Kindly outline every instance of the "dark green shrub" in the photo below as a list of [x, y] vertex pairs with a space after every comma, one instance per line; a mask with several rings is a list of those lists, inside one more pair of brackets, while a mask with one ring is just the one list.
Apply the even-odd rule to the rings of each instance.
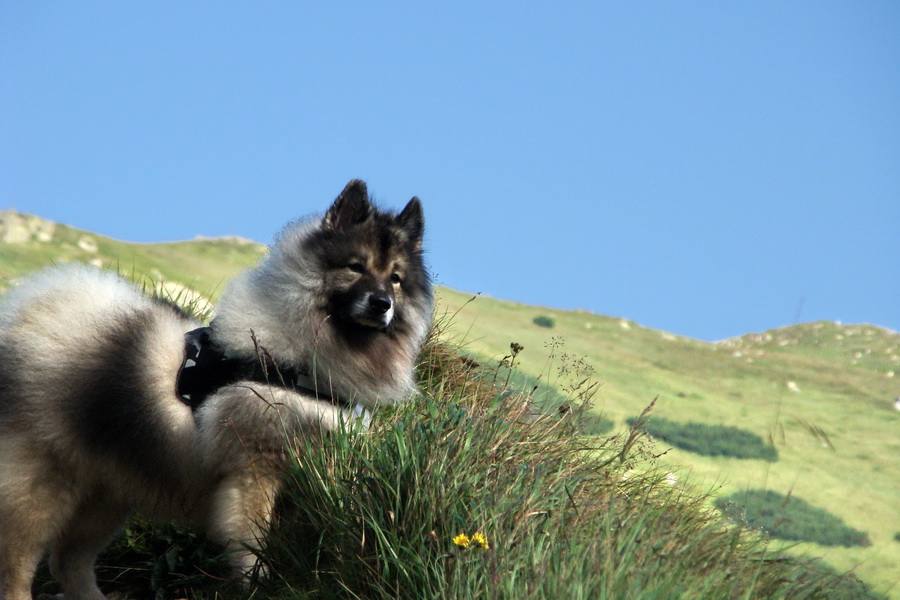
[[553, 328], [556, 322], [550, 317], [545, 315], [541, 315], [533, 318], [533, 323], [538, 326], [548, 328]]
[[[774, 463], [778, 458], [777, 448], [768, 444], [759, 436], [749, 431], [734, 427], [721, 425], [711, 425], [693, 422], [680, 423], [657, 417], [651, 417], [642, 428], [652, 436], [681, 449], [708, 456], [726, 456], [744, 459], [761, 459]], [[637, 419], [628, 419], [628, 424], [633, 426]]]
[[820, 508], [811, 505], [802, 499], [792, 496], [788, 497], [771, 490], [746, 490], [715, 501], [716, 506], [733, 520], [745, 522], [748, 527], [761, 530], [774, 537], [787, 540], [812, 542], [828, 546], [867, 546], [871, 544], [867, 533], [850, 528], [838, 517]]

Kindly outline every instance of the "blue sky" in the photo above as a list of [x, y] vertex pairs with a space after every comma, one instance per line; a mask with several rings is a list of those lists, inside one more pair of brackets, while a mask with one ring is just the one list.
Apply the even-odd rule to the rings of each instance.
[[144, 242], [233, 234], [268, 243], [285, 221], [326, 208], [349, 178], [362, 177], [385, 206], [399, 208], [415, 194], [426, 206], [428, 260], [439, 284], [530, 304], [588, 310], [707, 341], [816, 319], [868, 322], [900, 330], [900, 2], [836, 2], [424, 2], [368, 3], [100, 2], [52, 3], [11, 0], [0, 4], [0, 205], [116, 238]]

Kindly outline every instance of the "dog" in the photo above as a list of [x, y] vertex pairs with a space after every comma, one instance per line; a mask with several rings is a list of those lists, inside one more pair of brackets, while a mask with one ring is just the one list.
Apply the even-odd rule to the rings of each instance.
[[360, 409], [402, 401], [415, 394], [415, 363], [430, 323], [433, 299], [430, 279], [423, 264], [424, 217], [420, 201], [414, 197], [398, 214], [375, 207], [362, 181], [353, 180], [324, 214], [287, 225], [261, 263], [228, 283], [211, 324], [206, 328], [169, 301], [148, 296], [115, 274], [84, 265], [55, 267], [34, 275], [8, 293], [0, 306], [0, 591], [4, 600], [29, 600], [36, 567], [49, 551], [50, 567], [67, 600], [102, 600], [93, 569], [97, 554], [108, 545], [132, 512], [199, 524], [226, 547], [236, 578], [246, 578], [253, 570], [272, 515], [290, 437], [330, 431], [355, 418]]

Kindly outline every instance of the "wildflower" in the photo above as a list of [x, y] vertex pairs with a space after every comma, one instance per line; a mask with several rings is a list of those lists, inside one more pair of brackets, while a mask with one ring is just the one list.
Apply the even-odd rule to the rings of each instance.
[[479, 549], [486, 550], [490, 548], [488, 541], [485, 535], [479, 532], [475, 532], [471, 538], [471, 542], [475, 547]]
[[453, 543], [464, 549], [472, 548], [482, 550], [486, 550], [490, 548], [490, 546], [486, 536], [480, 532], [476, 532], [470, 537], [464, 533], [460, 533], [452, 539]]

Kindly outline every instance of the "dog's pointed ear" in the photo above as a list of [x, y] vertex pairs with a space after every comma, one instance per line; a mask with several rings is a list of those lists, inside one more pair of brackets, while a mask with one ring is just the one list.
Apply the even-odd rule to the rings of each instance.
[[408, 234], [410, 239], [417, 247], [421, 247], [424, 230], [424, 217], [421, 202], [417, 197], [413, 197], [397, 217], [397, 222], [404, 231]]
[[337, 231], [343, 231], [350, 226], [366, 221], [372, 215], [372, 206], [369, 200], [365, 182], [356, 179], [350, 181], [326, 213], [323, 221], [324, 227]]

